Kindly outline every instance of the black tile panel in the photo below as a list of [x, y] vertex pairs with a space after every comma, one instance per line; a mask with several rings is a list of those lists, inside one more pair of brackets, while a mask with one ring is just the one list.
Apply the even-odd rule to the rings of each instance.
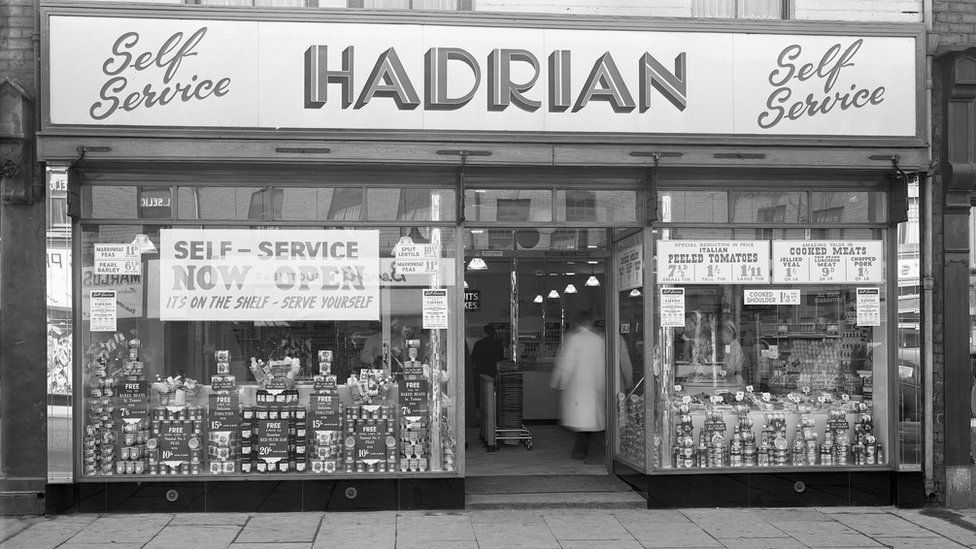
[[111, 513], [174, 512], [205, 512], [205, 483], [201, 481], [192, 482], [175, 481], [173, 482], [143, 482], [106, 483], [106, 512]]

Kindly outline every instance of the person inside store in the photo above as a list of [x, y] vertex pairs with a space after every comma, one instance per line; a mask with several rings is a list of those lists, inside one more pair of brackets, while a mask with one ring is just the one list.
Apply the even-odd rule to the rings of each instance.
[[420, 334], [410, 325], [394, 319], [393, 323], [394, 331], [390, 344], [391, 366], [391, 375], [395, 377], [402, 376], [404, 362], [417, 361], [427, 364], [429, 358], [426, 353], [426, 346]]
[[[369, 326], [371, 333], [366, 338], [362, 349], [360, 353], [360, 361], [363, 368], [379, 369], [383, 367], [383, 339], [382, 324], [379, 322], [370, 322]], [[394, 320], [397, 325], [398, 321]]]
[[498, 363], [504, 359], [504, 345], [497, 339], [495, 329], [492, 324], [486, 324], [483, 329], [484, 337], [476, 341], [471, 351], [471, 358], [473, 365], [476, 382], [476, 391], [475, 396], [477, 409], [481, 409], [482, 398], [481, 374], [495, 379]]
[[606, 420], [605, 407], [605, 387], [606, 381], [605, 338], [595, 330], [592, 314], [586, 310], [579, 310], [575, 316], [575, 327], [567, 334], [556, 358], [556, 363], [550, 382], [550, 387], [561, 392], [560, 405], [561, 424], [564, 428], [576, 432], [576, 440], [570, 458], [583, 460], [590, 464], [602, 463], [604, 456]]
[[711, 362], [711, 330], [702, 313], [696, 310], [686, 316], [686, 322], [683, 331], [675, 334], [676, 360], [685, 362], [692, 367], [692, 372], [696, 375], [705, 375], [704, 364]]
[[724, 322], [721, 327], [720, 334], [721, 340], [724, 350], [724, 363], [723, 367], [726, 372], [726, 381], [735, 386], [742, 386], [744, 373], [743, 369], [745, 365], [745, 355], [742, 347], [737, 337], [738, 333], [737, 327], [733, 321], [729, 320]]

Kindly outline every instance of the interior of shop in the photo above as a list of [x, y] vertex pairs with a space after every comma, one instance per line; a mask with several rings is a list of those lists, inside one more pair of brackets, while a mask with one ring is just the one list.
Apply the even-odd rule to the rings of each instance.
[[[468, 476], [512, 475], [607, 475], [602, 433], [591, 443], [586, 457], [573, 456], [578, 434], [563, 425], [560, 410], [560, 391], [551, 387], [560, 351], [576, 327], [576, 317], [582, 311], [589, 312], [593, 320], [593, 331], [605, 339], [607, 312], [606, 260], [595, 254], [583, 254], [572, 259], [521, 256], [482, 260], [467, 268], [465, 276], [466, 294], [465, 339], [468, 349], [474, 401], [469, 410], [466, 472]], [[493, 350], [501, 350], [502, 359], [494, 372], [489, 371]], [[599, 446], [599, 452], [590, 451], [592, 446]]]

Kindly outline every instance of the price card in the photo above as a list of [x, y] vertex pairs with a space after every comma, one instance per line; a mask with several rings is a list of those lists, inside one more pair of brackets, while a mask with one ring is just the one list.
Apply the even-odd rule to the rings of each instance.
[[809, 284], [856, 283], [880, 283], [884, 281], [883, 241], [774, 241], [772, 247], [773, 283]]
[[659, 284], [764, 284], [770, 281], [769, 264], [769, 241], [693, 241], [674, 240], [657, 242], [657, 276]]
[[149, 401], [147, 391], [148, 390], [147, 383], [144, 379], [123, 379], [117, 387], [119, 402], [119, 418], [127, 420], [138, 420], [148, 418], [148, 407]]
[[747, 385], [745, 389], [747, 393], [753, 393], [754, 391], [754, 387], [751, 385]]
[[142, 267], [140, 248], [132, 244], [98, 243], [94, 243], [94, 269], [96, 275], [107, 275], [140, 276]]
[[763, 392], [762, 395], [762, 400], [766, 402], [770, 402], [771, 400], [771, 394], [767, 392]]
[[680, 384], [676, 384], [675, 386], [674, 384], [674, 391], [676, 392], [680, 392], [682, 391], [682, 387]]
[[210, 431], [214, 432], [219, 431], [229, 431], [238, 429], [241, 423], [240, 416], [240, 401], [239, 394], [236, 392], [214, 393], [209, 394], [208, 421]]
[[799, 289], [744, 289], [744, 305], [796, 305], [800, 304], [801, 293]]
[[663, 327], [685, 327], [685, 288], [661, 288], [659, 301], [661, 325]]
[[385, 421], [378, 421], [376, 425], [368, 425], [363, 422], [357, 422], [357, 426], [355, 432], [356, 436], [355, 457], [359, 460], [385, 460], [387, 450], [385, 438]]
[[429, 411], [429, 406], [430, 398], [428, 380], [404, 380], [398, 381], [400, 405], [403, 410], [405, 415], [426, 415]]
[[715, 404], [722, 404], [724, 401], [723, 397], [719, 395], [712, 395], [710, 398], [712, 403]]
[[342, 423], [343, 421], [340, 400], [337, 394], [311, 394], [309, 398], [309, 404], [308, 421], [309, 427], [313, 430], [338, 431], [342, 430]]
[[288, 420], [257, 420], [258, 431], [255, 449], [258, 457], [269, 462], [275, 462], [288, 458]]
[[857, 326], [881, 326], [881, 321], [880, 288], [856, 288], [856, 320]]
[[191, 457], [189, 445], [189, 441], [191, 434], [191, 424], [188, 422], [163, 422], [160, 426], [157, 436], [160, 455], [160, 461], [170, 466], [177, 465], [184, 463], [189, 462]]
[[738, 401], [742, 401], [743, 400], [745, 395], [743, 391], [737, 391], [735, 395], [735, 399]]
[[689, 404], [692, 402], [692, 398], [688, 395], [684, 395], [682, 398], [682, 402], [685, 404]]

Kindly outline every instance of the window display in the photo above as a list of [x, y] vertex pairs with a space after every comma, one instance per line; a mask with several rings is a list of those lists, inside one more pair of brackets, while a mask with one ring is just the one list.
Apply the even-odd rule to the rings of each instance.
[[[702, 469], [788, 466], [793, 467], [876, 466], [888, 463], [888, 298], [884, 233], [881, 228], [817, 229], [830, 240], [812, 240], [813, 232], [762, 229], [734, 231], [742, 240], [719, 240], [728, 231], [705, 227], [663, 230], [656, 244], [657, 309], [655, 315], [662, 364], [655, 430], [653, 467], [668, 469]], [[751, 235], [780, 237], [769, 240], [747, 240]], [[805, 199], [795, 201], [802, 209], [807, 207]]]
[[[432, 311], [422, 293], [434, 287], [443, 301], [455, 287], [454, 228], [425, 226], [336, 229], [167, 228], [161, 225], [100, 225], [82, 226], [83, 318], [85, 405], [82, 469], [86, 477], [195, 475], [453, 473], [457, 470], [455, 384], [455, 325], [450, 308]], [[98, 244], [117, 244], [125, 257], [107, 261]], [[121, 260], [129, 274], [110, 274]], [[440, 323], [427, 322], [439, 314]]]

